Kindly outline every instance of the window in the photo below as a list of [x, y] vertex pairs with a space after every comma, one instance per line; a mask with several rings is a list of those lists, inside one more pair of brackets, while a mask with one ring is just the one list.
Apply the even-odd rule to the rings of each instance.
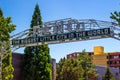
[[115, 56], [113, 57], [114, 59], [119, 58], [119, 56]]
[[113, 63], [112, 61], [112, 64], [116, 64], [115, 60]]
[[77, 53], [77, 56], [79, 56], [79, 53]]
[[74, 56], [76, 56], [75, 52], [73, 55]]
[[119, 64], [119, 61], [116, 61], [116, 64]]
[[72, 57], [72, 55], [69, 55], [69, 57]]

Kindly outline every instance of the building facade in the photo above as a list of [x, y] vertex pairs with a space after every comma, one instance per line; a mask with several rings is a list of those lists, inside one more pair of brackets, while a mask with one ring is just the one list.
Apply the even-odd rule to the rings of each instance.
[[[107, 65], [108, 63], [110, 67], [119, 68], [120, 70], [120, 52], [111, 52], [113, 53], [109, 53], [107, 57], [108, 60]], [[120, 71], [119, 70], [119, 72], [120, 72]]]
[[[79, 55], [81, 52], [73, 52], [75, 53], [67, 54], [67, 59], [68, 59], [72, 58], [77, 59]], [[87, 52], [89, 56], [90, 55], [91, 56], [95, 54], [92, 52]]]
[[[95, 46], [94, 48], [94, 52], [85, 52], [87, 53], [91, 56], [93, 60], [92, 59], [93, 64], [95, 64], [97, 69], [97, 73], [100, 75], [96, 78], [98, 78], [98, 80], [101, 80], [103, 75], [104, 75], [106, 70], [106, 66], [109, 66], [111, 71], [115, 77], [117, 79], [115, 80], [120, 80], [120, 52], [104, 52], [104, 47], [100, 46]], [[77, 59], [79, 55], [81, 52], [75, 52], [67, 55], [67, 59], [68, 59], [72, 58]]]
[[93, 60], [93, 64], [103, 66], [107, 66], [107, 60], [108, 62], [107, 55], [109, 54], [105, 53], [104, 52], [104, 47], [100, 46], [95, 46], [94, 49], [94, 55], [92, 56]]
[[[93, 64], [103, 66], [108, 66], [109, 64], [110, 67], [119, 68], [120, 70], [120, 52], [104, 52], [104, 47], [100, 46], [95, 46], [94, 48], [94, 52], [87, 52], [93, 59]], [[73, 53], [67, 54], [67, 59], [72, 58], [77, 59], [79, 55], [81, 52], [75, 52]]]

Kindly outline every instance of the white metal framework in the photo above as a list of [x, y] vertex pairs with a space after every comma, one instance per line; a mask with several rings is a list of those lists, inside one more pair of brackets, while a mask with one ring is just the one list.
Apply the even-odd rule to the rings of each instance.
[[106, 28], [110, 28], [110, 33], [111, 31], [110, 35], [99, 36], [95, 36], [80, 38], [74, 39], [62, 40], [47, 42], [41, 42], [32, 44], [31, 42], [31, 44], [19, 45], [12, 45], [12, 49], [14, 49], [14, 50], [21, 47], [30, 46], [34, 46], [39, 45], [44, 43], [45, 44], [53, 44], [67, 42], [77, 41], [84, 40], [98, 39], [102, 38], [106, 38], [110, 37], [114, 38], [118, 40], [120, 40], [119, 34], [120, 30], [120, 27], [115, 23], [106, 21], [102, 21], [93, 19], [84, 19], [80, 20], [68, 18], [64, 19], [63, 19], [52, 21], [46, 22], [42, 24], [44, 25], [35, 26], [31, 29], [28, 29], [21, 32], [10, 37], [12, 38], [10, 38], [12, 42], [12, 40], [16, 40], [32, 37], [36, 37], [47, 36], [60, 34], [64, 34], [74, 32], [87, 31], [87, 30], [91, 31], [89, 30], [101, 29]]

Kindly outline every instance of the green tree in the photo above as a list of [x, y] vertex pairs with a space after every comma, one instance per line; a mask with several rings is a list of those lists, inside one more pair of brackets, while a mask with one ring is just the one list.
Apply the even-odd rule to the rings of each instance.
[[[7, 44], [4, 45], [7, 45], [6, 52], [7, 52], [6, 56], [7, 54], [6, 58], [5, 56], [2, 57], [5, 57], [2, 62], [2, 80], [13, 80], [13, 73], [14, 69], [12, 65], [12, 53], [10, 49], [10, 40], [9, 42], [10, 37], [10, 33], [14, 30], [15, 30], [15, 25], [11, 23], [11, 17], [8, 17], [6, 18], [3, 16], [2, 9], [0, 9], [0, 41]], [[2, 47], [0, 43], [0, 49]]]
[[35, 48], [31, 47], [26, 47], [24, 51], [25, 53], [23, 57], [23, 80], [34, 80], [35, 64], [34, 66], [34, 63], [35, 59], [34, 58], [34, 54], [33, 49]]
[[97, 73], [97, 71], [95, 67], [92, 62], [92, 57], [88, 55], [89, 54], [84, 51], [86, 50], [83, 50], [83, 52], [79, 54], [79, 55], [77, 59], [64, 59], [66, 58], [61, 59], [57, 65], [57, 75], [56, 79], [59, 80], [86, 80], [91, 79], [92, 80], [96, 79]]
[[[62, 62], [60, 61], [60, 63], [58, 63], [58, 65], [57, 65], [57, 70], [61, 69], [61, 71], [60, 72], [57, 71], [57, 80], [83, 80], [83, 72], [85, 71], [82, 69], [82, 67], [80, 66], [79, 61], [74, 59], [66, 59], [65, 62], [64, 59], [62, 61], [64, 62]], [[58, 76], [58, 73], [60, 76]], [[60, 68], [60, 66], [62, 67]], [[62, 64], [63, 63], [63, 64]]]
[[60, 59], [59, 63], [57, 63], [57, 65], [56, 69], [57, 67], [56, 76], [56, 80], [62, 80], [63, 79], [62, 72], [61, 73], [63, 66], [63, 65], [66, 59], [64, 58], [66, 57]]
[[84, 76], [83, 74], [84, 80], [86, 80], [91, 79], [96, 77], [97, 75], [96, 71], [97, 73], [97, 71], [94, 66], [92, 62], [92, 58], [89, 54], [84, 51], [86, 50], [83, 50], [82, 53], [79, 54], [78, 59], [80, 63], [80, 64], [84, 70]]
[[111, 13], [111, 14], [110, 18], [116, 21], [120, 27], [120, 12], [114, 11], [114, 13]]
[[[52, 74], [51, 65], [51, 58], [50, 58], [48, 45], [43, 45], [45, 44], [38, 46], [26, 47], [24, 51], [25, 52], [23, 62], [23, 71], [24, 69], [23, 74], [23, 80], [50, 80], [52, 79], [52, 75], [50, 74]], [[40, 12], [39, 6], [40, 5], [36, 4], [34, 12], [32, 18], [30, 26], [30, 28], [34, 28], [32, 27], [36, 26], [42, 25], [42, 20]], [[38, 37], [36, 36], [35, 36], [33, 37]], [[29, 35], [31, 35], [30, 33]]]
[[40, 46], [40, 48], [39, 52], [35, 58], [36, 63], [35, 61], [36, 65], [35, 72], [35, 77], [34, 75], [35, 79], [36, 80], [52, 80], [52, 76], [51, 65], [51, 59], [49, 53], [49, 49], [47, 44], [44, 44]]
[[106, 73], [105, 74], [102, 78], [102, 80], [115, 80], [115, 78], [111, 72], [108, 66], [106, 69]]

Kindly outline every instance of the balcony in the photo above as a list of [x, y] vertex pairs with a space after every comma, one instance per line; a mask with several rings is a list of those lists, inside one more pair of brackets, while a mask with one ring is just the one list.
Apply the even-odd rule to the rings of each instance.
[[111, 61], [120, 61], [120, 58], [113, 58], [111, 59], [109, 60]]
[[118, 64], [110, 64], [110, 67], [120, 67], [120, 63]]

